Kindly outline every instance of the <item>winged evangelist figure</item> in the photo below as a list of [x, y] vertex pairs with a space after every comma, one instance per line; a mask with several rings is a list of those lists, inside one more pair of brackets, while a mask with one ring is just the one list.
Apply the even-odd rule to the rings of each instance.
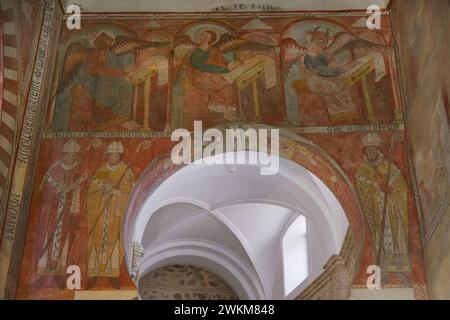
[[135, 57], [135, 52], [142, 49], [163, 47], [168, 46], [168, 42], [152, 41], [146, 41], [123, 35], [117, 35], [109, 30], [99, 30], [80, 38], [67, 47], [64, 61], [57, 89], [55, 95], [55, 107], [52, 125], [53, 129], [59, 131], [74, 130], [103, 129], [117, 125], [128, 120], [133, 98], [133, 87], [125, 78], [132, 67]]
[[240, 118], [236, 113], [237, 107], [236, 89], [225, 79], [223, 75], [238, 67], [243, 63], [238, 59], [241, 52], [262, 52], [273, 49], [273, 46], [237, 37], [227, 32], [220, 35], [216, 30], [205, 28], [200, 28], [193, 37], [185, 35], [177, 39], [174, 48], [174, 66], [178, 76], [178, 85], [183, 91], [183, 110], [185, 114], [222, 113], [225, 119], [230, 120]]
[[[283, 54], [283, 72], [285, 78], [292, 77], [295, 69], [294, 66], [298, 67], [299, 72], [296, 76], [300, 78], [292, 82], [294, 89], [297, 93], [310, 93], [319, 95], [324, 97], [331, 117], [338, 119], [349, 117], [357, 116], [357, 108], [353, 99], [351, 91], [342, 80], [342, 77], [356, 68], [360, 65], [361, 61], [351, 58], [341, 63], [336, 57], [347, 52], [352, 52], [353, 49], [363, 48], [370, 49], [384, 48], [381, 44], [372, 42], [358, 37], [348, 32], [338, 32], [332, 35], [327, 31], [321, 31], [319, 26], [307, 33], [307, 37], [306, 46], [302, 46], [297, 40], [292, 37], [287, 37], [283, 39], [281, 43]], [[374, 52], [372, 57], [375, 61], [376, 66], [375, 71], [377, 75], [376, 80], [381, 79], [385, 74], [383, 58], [381, 54]]]

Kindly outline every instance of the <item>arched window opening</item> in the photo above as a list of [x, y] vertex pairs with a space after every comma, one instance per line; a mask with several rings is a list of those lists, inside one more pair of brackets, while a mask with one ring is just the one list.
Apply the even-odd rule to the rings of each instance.
[[286, 297], [288, 295], [304, 281], [309, 275], [309, 263], [308, 244], [306, 220], [304, 216], [299, 216], [290, 226], [287, 231], [282, 240], [283, 252], [284, 285]]

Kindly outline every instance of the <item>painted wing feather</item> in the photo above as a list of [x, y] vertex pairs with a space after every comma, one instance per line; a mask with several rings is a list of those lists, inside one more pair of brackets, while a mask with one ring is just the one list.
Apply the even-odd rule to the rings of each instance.
[[331, 45], [325, 50], [332, 55], [336, 55], [346, 50], [351, 50], [357, 48], [383, 48], [385, 47], [377, 43], [371, 42], [353, 35], [349, 33], [342, 32], [335, 35], [335, 39]]
[[281, 43], [283, 61], [282, 68], [282, 73], [285, 80], [287, 78], [294, 64], [298, 62], [298, 58], [304, 54], [306, 49], [299, 45], [297, 41], [289, 37], [282, 40]]
[[59, 86], [57, 92], [62, 92], [69, 84], [78, 71], [85, 60], [86, 54], [86, 48], [80, 43], [74, 43], [66, 50], [66, 54], [65, 58]]
[[177, 40], [174, 46], [173, 57], [173, 66], [177, 71], [183, 65], [187, 64], [191, 54], [194, 49], [194, 44], [188, 36], [184, 36]]
[[148, 48], [158, 48], [168, 46], [169, 42], [157, 41], [147, 41], [129, 37], [121, 35], [117, 37], [111, 49], [116, 55], [121, 55], [138, 50]]
[[218, 42], [213, 46], [224, 53], [232, 52], [239, 50], [269, 50], [277, 47], [275, 46], [261, 43], [248, 40], [233, 36], [233, 35], [227, 33], [222, 35]]

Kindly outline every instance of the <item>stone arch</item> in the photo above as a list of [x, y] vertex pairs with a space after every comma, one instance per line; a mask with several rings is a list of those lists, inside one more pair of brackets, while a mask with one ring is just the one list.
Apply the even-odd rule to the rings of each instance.
[[238, 297], [234, 290], [216, 273], [212, 272], [204, 267], [191, 265], [181, 265], [166, 265], [152, 271], [140, 278], [139, 295], [141, 299], [182, 299], [217, 300], [237, 300]]
[[[353, 278], [357, 274], [362, 257], [366, 234], [363, 215], [356, 192], [347, 176], [337, 163], [322, 149], [307, 139], [287, 130], [280, 129], [280, 157], [292, 161], [313, 173], [328, 187], [338, 200], [345, 212], [349, 225], [343, 246], [339, 255], [332, 256], [324, 268], [324, 272], [297, 297], [300, 299], [342, 299], [348, 297]], [[160, 155], [153, 159], [141, 176], [131, 197], [124, 222], [124, 233], [125, 257], [129, 271], [134, 276], [138, 268], [137, 262], [140, 256], [139, 245], [133, 242], [133, 233], [134, 223], [140, 209], [147, 198], [168, 178], [181, 169], [183, 165], [176, 166], [172, 163], [169, 152]], [[233, 128], [240, 127], [245, 130], [250, 125], [244, 124], [234, 124]], [[254, 128], [271, 128], [267, 126], [254, 124]]]

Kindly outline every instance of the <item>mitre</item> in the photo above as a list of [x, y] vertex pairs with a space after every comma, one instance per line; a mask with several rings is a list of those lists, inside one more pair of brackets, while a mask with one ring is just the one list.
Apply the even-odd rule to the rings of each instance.
[[377, 134], [373, 133], [369, 133], [364, 137], [362, 139], [362, 145], [365, 147], [380, 147], [381, 145], [381, 140], [379, 136]]
[[115, 141], [108, 145], [107, 149], [107, 153], [123, 153], [124, 151], [124, 147], [122, 143], [120, 141], [118, 142]]
[[68, 140], [63, 146], [63, 152], [66, 153], [73, 152], [71, 153], [76, 153], [80, 152], [80, 147], [78, 143], [73, 140]]

